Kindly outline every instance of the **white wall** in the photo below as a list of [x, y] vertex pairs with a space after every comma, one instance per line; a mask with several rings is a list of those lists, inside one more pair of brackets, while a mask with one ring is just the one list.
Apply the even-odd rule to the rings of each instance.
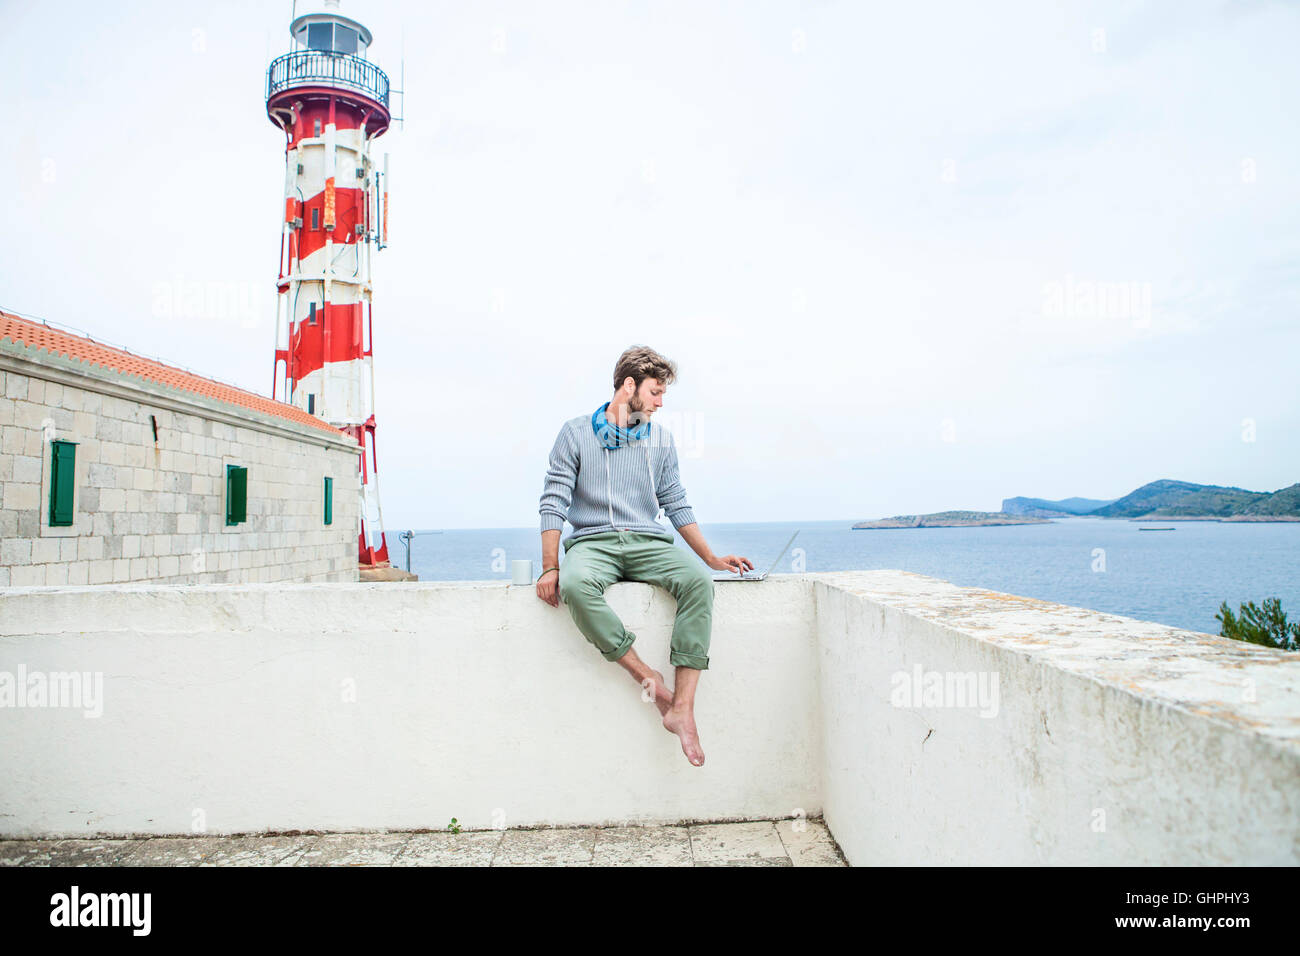
[[[1077, 608], [975, 589], [901, 571], [814, 575], [825, 744], [825, 818], [849, 860], [856, 864], [1037, 864], [1188, 865], [1300, 863], [1300, 655]], [[959, 706], [956, 696], [916, 705], [893, 694], [918, 665], [925, 673], [985, 675], [988, 689], [997, 674], [997, 709]]]
[[[0, 708], [0, 836], [188, 833], [200, 809], [209, 833], [294, 829], [442, 828], [455, 815], [466, 827], [624, 823], [823, 815], [852, 864], [1195, 864], [1300, 863], [1300, 656], [1101, 613], [967, 588], [902, 571], [775, 576], [766, 583], [718, 585], [710, 668], [701, 681], [697, 710], [706, 765], [692, 768], [629, 676], [583, 640], [566, 612], [504, 582], [0, 588], [0, 670], [103, 672], [103, 716], [87, 719], [76, 709]], [[674, 603], [664, 591], [623, 582], [607, 592], [647, 661], [665, 669]], [[925, 673], [997, 676], [996, 712], [949, 699], [898, 701], [895, 678], [919, 664]]]
[[[288, 829], [443, 828], [454, 815], [467, 827], [765, 817], [820, 811], [819, 716], [812, 705], [816, 667], [806, 581], [718, 585], [710, 669], [700, 680], [696, 712], [706, 764], [693, 768], [630, 674], [603, 659], [576, 629], [565, 605], [551, 609], [527, 586], [421, 583], [23, 589], [0, 591], [0, 669], [103, 671], [104, 706], [98, 719], [70, 709], [1, 709], [0, 835], [15, 836], [190, 832], [192, 815], [201, 807], [210, 833]], [[636, 635], [639, 655], [666, 673], [674, 599], [646, 585], [621, 582], [608, 591], [611, 605]], [[355, 688], [355, 704], [343, 699], [349, 680]]]

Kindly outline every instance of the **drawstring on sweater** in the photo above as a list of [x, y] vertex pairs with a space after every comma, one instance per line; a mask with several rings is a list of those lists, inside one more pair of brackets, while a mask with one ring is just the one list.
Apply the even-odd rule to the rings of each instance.
[[[647, 439], [644, 445], [647, 462], [647, 469], [653, 498], [658, 509], [653, 521], [657, 524], [664, 515], [664, 508], [658, 504], [657, 488], [654, 476], [651, 458], [650, 445]], [[605, 464], [607, 475], [607, 504], [610, 526], [614, 528], [614, 521], [612, 511], [612, 482], [609, 461], [610, 448], [604, 447]]]

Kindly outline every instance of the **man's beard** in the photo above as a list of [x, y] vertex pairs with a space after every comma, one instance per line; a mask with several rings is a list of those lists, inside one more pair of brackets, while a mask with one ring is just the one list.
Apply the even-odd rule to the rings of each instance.
[[645, 406], [635, 394], [629, 401], [629, 412], [627, 422], [627, 428], [634, 428], [643, 422], [649, 419], [649, 415], [645, 410]]

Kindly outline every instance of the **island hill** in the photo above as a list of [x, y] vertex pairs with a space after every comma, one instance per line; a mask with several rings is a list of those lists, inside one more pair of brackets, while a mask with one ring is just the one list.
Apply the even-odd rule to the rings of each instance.
[[1171, 521], [1186, 520], [1244, 522], [1300, 521], [1300, 482], [1271, 493], [1163, 479], [1144, 485], [1122, 498], [1110, 500], [1072, 498], [1056, 501], [1022, 497], [1004, 499], [1001, 512], [949, 511], [923, 515], [904, 515], [853, 524], [853, 529], [890, 529], [1014, 525], [1048, 523], [1052, 518], [1077, 517]]

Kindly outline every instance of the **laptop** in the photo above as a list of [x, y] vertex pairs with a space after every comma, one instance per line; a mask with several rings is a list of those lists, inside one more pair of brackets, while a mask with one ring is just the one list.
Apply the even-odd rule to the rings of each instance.
[[713, 581], [762, 581], [777, 567], [790, 547], [798, 533], [797, 530], [786, 543], [772, 564], [768, 571], [761, 572], [753, 570], [738, 574], [734, 571], [716, 572], [712, 575]]

